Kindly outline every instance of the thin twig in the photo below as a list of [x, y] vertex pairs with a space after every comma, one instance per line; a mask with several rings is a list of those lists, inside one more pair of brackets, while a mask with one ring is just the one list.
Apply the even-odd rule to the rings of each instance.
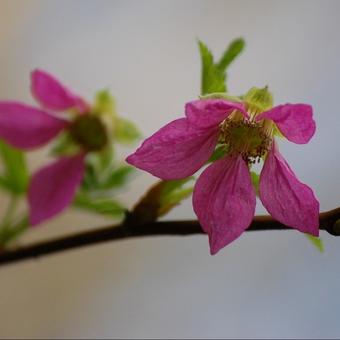
[[[26, 259], [34, 258], [71, 249], [79, 248], [84, 246], [97, 244], [110, 241], [137, 237], [175, 235], [182, 236], [196, 234], [202, 234], [203, 232], [198, 222], [194, 220], [178, 221], [156, 222], [140, 225], [123, 224], [115, 226], [110, 226], [80, 233], [56, 239], [41, 242], [25, 246], [10, 250], [6, 250], [0, 253], [0, 265], [11, 263]], [[340, 236], [340, 223], [336, 223], [340, 218], [340, 206], [339, 208], [326, 212], [320, 214], [320, 228], [335, 236]], [[290, 230], [286, 226], [274, 220], [269, 216], [256, 216], [247, 231], [274, 230]]]

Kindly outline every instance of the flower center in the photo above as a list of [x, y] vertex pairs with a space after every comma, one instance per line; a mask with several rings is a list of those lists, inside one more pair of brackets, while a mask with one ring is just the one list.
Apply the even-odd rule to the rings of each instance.
[[241, 154], [244, 160], [249, 164], [253, 164], [260, 161], [260, 160], [270, 148], [272, 141], [272, 124], [269, 122], [256, 122], [243, 119], [232, 120], [230, 119], [225, 119], [220, 125], [220, 143], [226, 145], [231, 155], [237, 154]]
[[108, 138], [104, 124], [101, 121], [98, 117], [89, 114], [85, 114], [77, 117], [72, 123], [70, 127], [70, 134], [73, 140], [83, 148], [87, 151], [98, 151], [105, 147], [108, 141]]

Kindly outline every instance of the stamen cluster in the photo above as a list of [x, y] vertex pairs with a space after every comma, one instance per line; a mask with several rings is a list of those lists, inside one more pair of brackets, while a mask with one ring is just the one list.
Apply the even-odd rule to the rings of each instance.
[[243, 119], [244, 118], [235, 120], [227, 118], [220, 125], [220, 143], [225, 144], [231, 154], [241, 154], [243, 159], [249, 164], [254, 164], [260, 160], [270, 149], [272, 142], [272, 132], [264, 126], [263, 122], [259, 122]]

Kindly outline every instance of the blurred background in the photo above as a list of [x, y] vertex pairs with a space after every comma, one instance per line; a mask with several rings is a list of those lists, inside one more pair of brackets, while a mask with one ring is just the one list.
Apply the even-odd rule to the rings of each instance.
[[[229, 91], [235, 94], [244, 93], [252, 86], [268, 85], [274, 94], [276, 103], [305, 102], [313, 105], [318, 128], [316, 135], [308, 145], [300, 146], [282, 141], [281, 151], [301, 180], [313, 187], [321, 203], [321, 210], [329, 210], [340, 205], [339, 113], [340, 43], [339, 1], [76, 1], [0, 0], [0, 99], [15, 99], [33, 103], [29, 89], [29, 72], [37, 66], [55, 74], [73, 89], [90, 99], [98, 89], [109, 88], [117, 99], [120, 114], [136, 122], [146, 137], [166, 123], [182, 115], [184, 103], [197, 97], [200, 89], [200, 62], [197, 44], [198, 37], [207, 43], [217, 57], [232, 39], [241, 36], [247, 40], [246, 51], [229, 70]], [[201, 236], [137, 239], [99, 245], [20, 263], [0, 268], [0, 337], [5, 338], [134, 338], [138, 337], [155, 338], [336, 338], [340, 336], [340, 268], [340, 240], [322, 232], [326, 253], [320, 254], [302, 234], [292, 231], [247, 233], [212, 258], [209, 254], [207, 237]], [[24, 236], [25, 243], [108, 224], [113, 221], [85, 213], [70, 210]], [[157, 179], [140, 171], [120, 197], [129, 206]], [[189, 199], [168, 215], [166, 219], [193, 219], [194, 215]], [[29, 157], [31, 171], [46, 163], [46, 153], [33, 151]], [[120, 151], [122, 158], [133, 150], [123, 147]], [[257, 214], [266, 212], [258, 203]], [[0, 196], [1, 207], [5, 205], [5, 198]]]

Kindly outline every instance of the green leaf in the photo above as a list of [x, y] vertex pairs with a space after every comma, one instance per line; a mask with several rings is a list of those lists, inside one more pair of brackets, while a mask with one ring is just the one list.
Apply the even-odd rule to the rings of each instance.
[[256, 173], [253, 171], [251, 171], [250, 174], [251, 174], [251, 178], [253, 186], [255, 190], [257, 196], [259, 196], [259, 180], [260, 176]]
[[128, 180], [130, 176], [135, 170], [132, 166], [124, 165], [112, 171], [102, 184], [100, 186], [101, 189], [110, 189], [117, 188], [124, 185]]
[[227, 74], [226, 72], [229, 66], [240, 54], [244, 50], [245, 43], [243, 39], [239, 38], [231, 42], [231, 43], [225, 51], [222, 56], [220, 60], [216, 63], [214, 61], [213, 55], [206, 45], [202, 41], [198, 41], [201, 58], [202, 67], [201, 86], [201, 94], [204, 95], [212, 93], [216, 93], [220, 92], [224, 93], [227, 92], [227, 87], [226, 82]]
[[29, 176], [25, 156], [23, 152], [5, 143], [4, 141], [0, 140], [0, 154], [3, 164], [4, 168], [4, 172], [1, 177], [0, 184], [1, 182], [2, 187], [17, 195], [25, 193], [29, 182]]
[[317, 250], [321, 253], [325, 252], [324, 251], [324, 245], [322, 239], [318, 237], [313, 236], [309, 234], [305, 234], [305, 235], [310, 242], [311, 242], [313, 246], [315, 246]]
[[120, 117], [117, 117], [116, 121], [114, 122], [116, 123], [114, 135], [115, 140], [123, 144], [125, 144], [129, 145], [135, 142], [139, 139], [140, 139], [141, 135], [135, 124], [128, 120]]
[[221, 58], [217, 64], [217, 68], [221, 71], [225, 71], [228, 67], [241, 53], [244, 49], [245, 45], [245, 43], [244, 39], [240, 38], [239, 38], [232, 41], [223, 54]]
[[213, 56], [211, 52], [208, 48], [202, 41], [198, 41], [201, 58], [202, 67], [201, 84], [201, 94], [203, 95], [216, 92], [226, 92], [225, 79], [225, 73], [215, 66]]
[[106, 216], [115, 217], [122, 217], [125, 209], [120, 203], [112, 199], [103, 198], [99, 198], [95, 199], [81, 192], [77, 194], [73, 204], [76, 208], [78, 208], [89, 211]]

